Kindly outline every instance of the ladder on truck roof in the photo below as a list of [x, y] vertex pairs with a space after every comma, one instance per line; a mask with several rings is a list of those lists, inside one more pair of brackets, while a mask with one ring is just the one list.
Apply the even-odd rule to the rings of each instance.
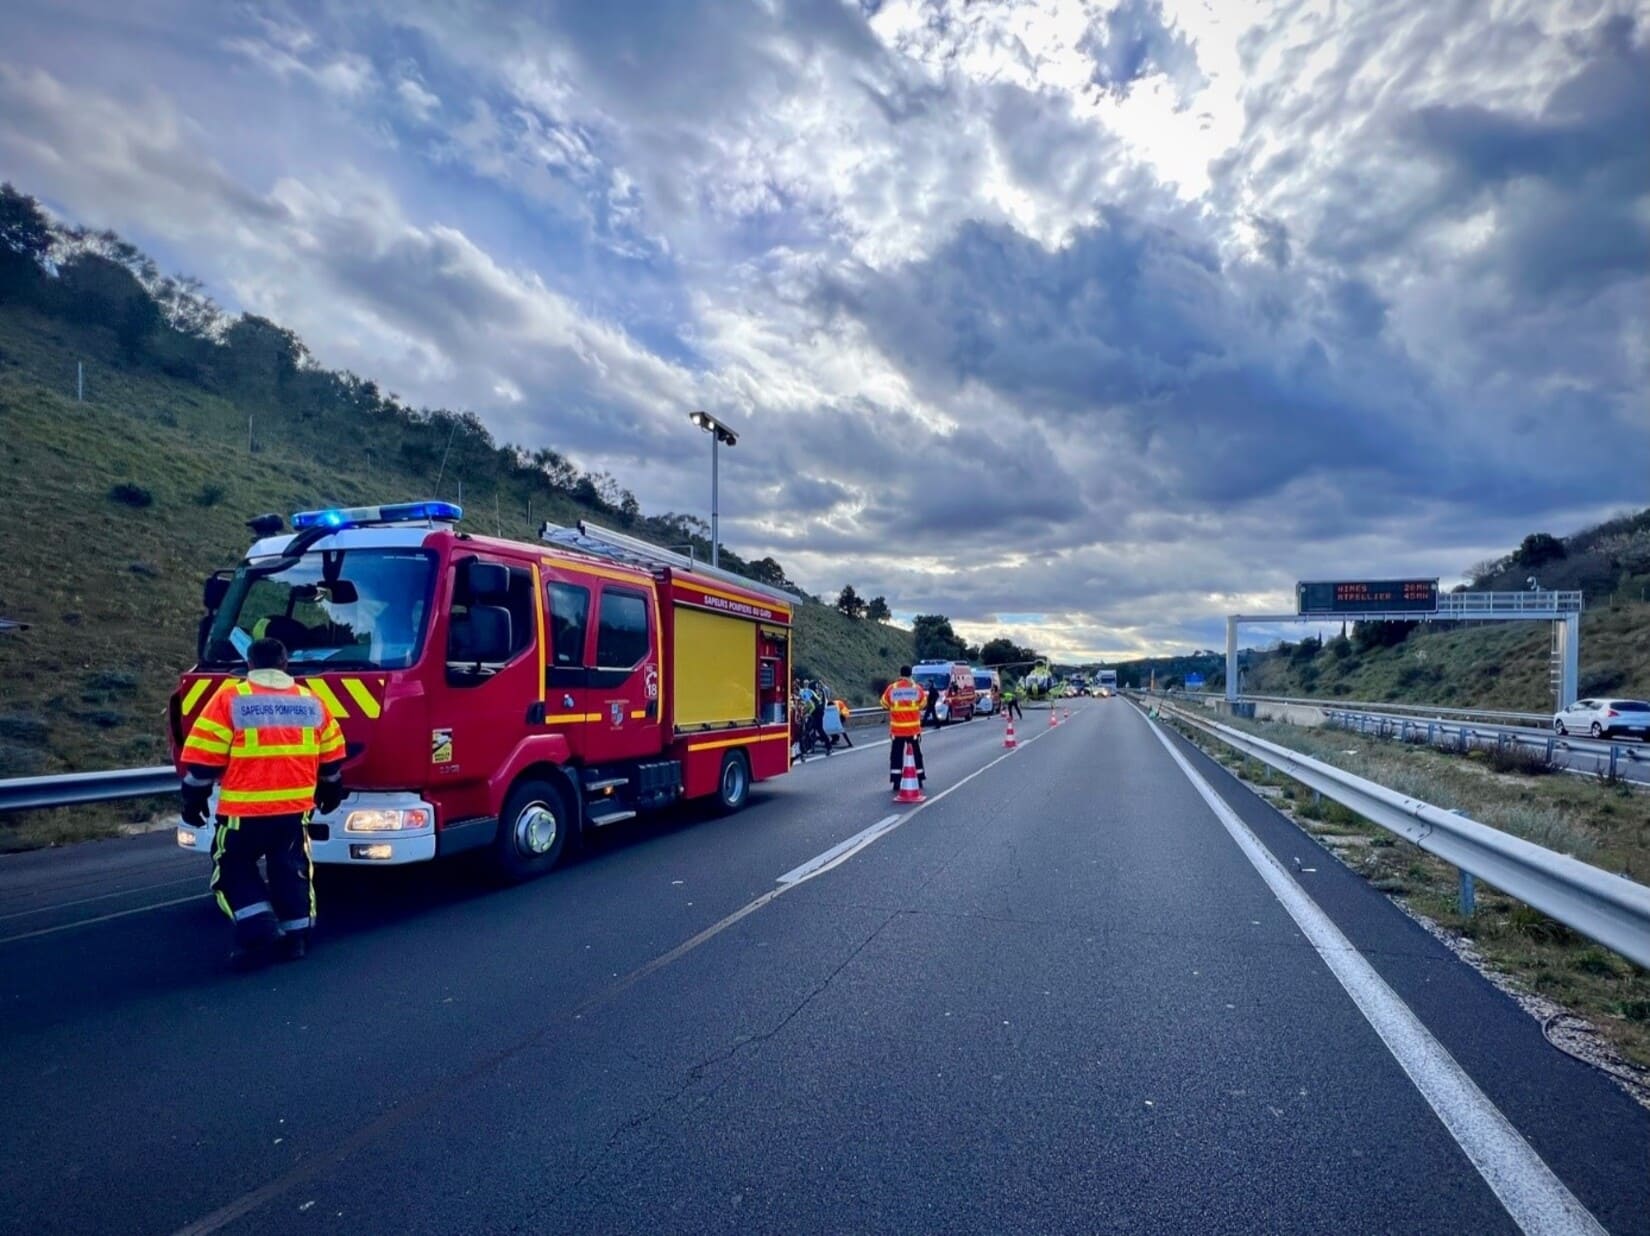
[[541, 526], [541, 538], [552, 545], [590, 555], [605, 558], [652, 571], [668, 568], [687, 571], [724, 582], [790, 606], [801, 604], [802, 598], [792, 593], [698, 561], [691, 557], [658, 547], [648, 542], [580, 520], [576, 526], [570, 527], [547, 522]]

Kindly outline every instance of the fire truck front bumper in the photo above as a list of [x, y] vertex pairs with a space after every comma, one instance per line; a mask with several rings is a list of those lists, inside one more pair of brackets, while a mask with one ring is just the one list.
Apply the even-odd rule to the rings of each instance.
[[[347, 796], [336, 812], [313, 814], [309, 826], [312, 857], [317, 864], [356, 865], [398, 865], [429, 861], [437, 856], [434, 807], [412, 792], [400, 793], [355, 793]], [[209, 856], [212, 852], [215, 828], [212, 822], [198, 829], [180, 820], [176, 838], [179, 848]]]

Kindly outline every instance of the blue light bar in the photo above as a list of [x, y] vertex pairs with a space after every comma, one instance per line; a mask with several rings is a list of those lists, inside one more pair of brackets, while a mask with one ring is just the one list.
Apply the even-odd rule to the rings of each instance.
[[294, 513], [291, 525], [296, 532], [318, 527], [340, 529], [397, 523], [434, 521], [457, 522], [462, 518], [462, 509], [454, 503], [436, 500], [426, 500], [417, 502], [348, 508], [335, 508]]

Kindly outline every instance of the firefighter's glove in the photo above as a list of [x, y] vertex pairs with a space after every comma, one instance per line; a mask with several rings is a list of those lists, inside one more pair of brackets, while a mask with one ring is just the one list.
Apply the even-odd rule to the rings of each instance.
[[181, 816], [184, 822], [195, 828], [201, 828], [207, 826], [212, 784], [194, 785], [186, 783], [181, 790], [182, 802]]
[[344, 795], [344, 789], [341, 779], [322, 779], [317, 786], [315, 796], [315, 807], [319, 814], [330, 814], [340, 806]]

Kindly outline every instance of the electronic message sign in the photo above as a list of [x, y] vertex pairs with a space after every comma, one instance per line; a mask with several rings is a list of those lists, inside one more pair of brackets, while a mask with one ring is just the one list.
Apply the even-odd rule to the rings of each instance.
[[1373, 613], [1435, 613], [1438, 606], [1438, 579], [1404, 579], [1398, 580], [1331, 581], [1304, 581], [1297, 584], [1299, 615], [1351, 615]]

